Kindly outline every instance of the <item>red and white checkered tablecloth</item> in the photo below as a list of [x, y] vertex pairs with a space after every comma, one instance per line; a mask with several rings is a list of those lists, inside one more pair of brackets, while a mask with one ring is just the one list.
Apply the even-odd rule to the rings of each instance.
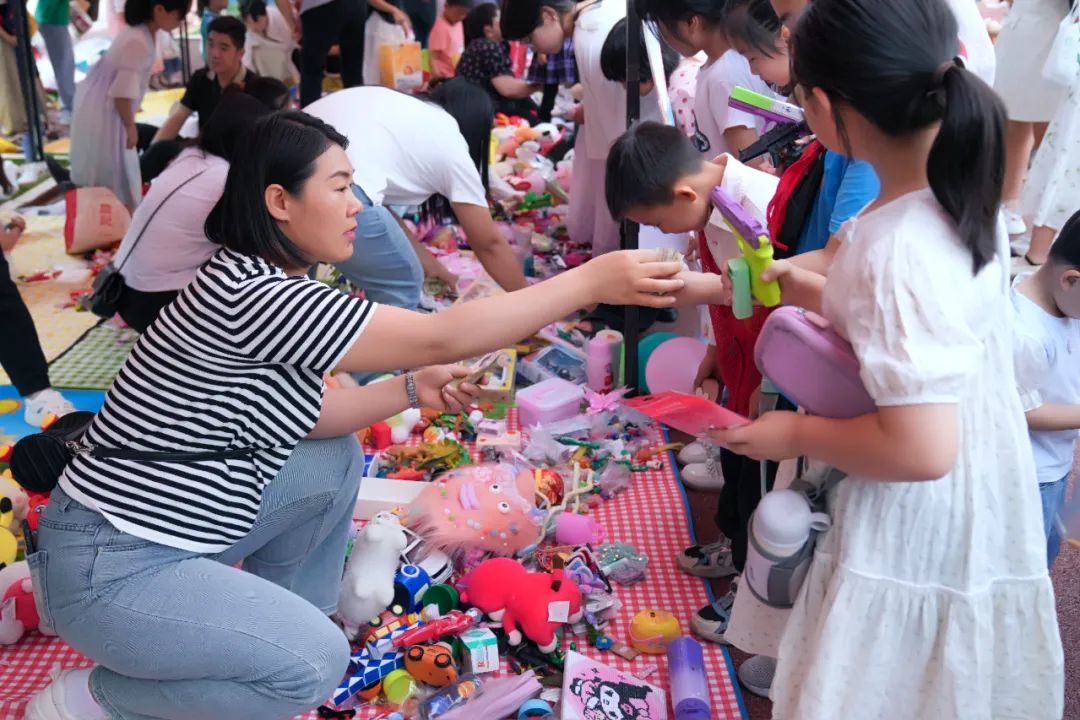
[[[628, 644], [629, 621], [637, 611], [647, 609], [669, 610], [679, 617], [687, 634], [692, 613], [708, 602], [706, 583], [680, 572], [675, 558], [678, 552], [692, 541], [686, 500], [668, 455], [661, 470], [637, 473], [631, 488], [595, 511], [594, 517], [605, 526], [609, 541], [628, 542], [649, 557], [648, 579], [632, 587], [617, 587], [617, 595], [623, 605], [620, 615], [606, 632], [617, 640]], [[56, 638], [45, 638], [34, 632], [12, 648], [0, 648], [0, 720], [22, 720], [26, 699], [48, 682], [50, 669], [55, 666], [65, 668], [87, 666], [91, 663]], [[703, 642], [711, 693], [714, 720], [732, 720], [743, 717], [738, 691], [733, 683], [727, 654], [721, 646]], [[666, 657], [642, 655], [630, 663], [613, 654], [588, 647], [582, 637], [576, 639], [579, 651], [616, 668], [640, 675], [650, 664], [658, 669], [646, 679], [653, 684], [669, 689]], [[358, 717], [362, 719], [374, 717], [377, 713], [370, 706], [362, 709]], [[653, 431], [657, 442], [664, 442], [659, 429]], [[308, 713], [303, 720], [317, 718], [316, 713]]]

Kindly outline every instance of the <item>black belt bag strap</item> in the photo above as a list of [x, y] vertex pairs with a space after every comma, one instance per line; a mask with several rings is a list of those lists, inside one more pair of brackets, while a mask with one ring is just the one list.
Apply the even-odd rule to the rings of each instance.
[[155, 462], [185, 463], [250, 458], [256, 451], [252, 448], [204, 452], [173, 452], [141, 451], [122, 448], [98, 447], [86, 441], [85, 434], [95, 414], [81, 411], [63, 416], [46, 430], [19, 440], [12, 450], [11, 469], [16, 482], [29, 491], [37, 493], [48, 493], [55, 487], [64, 469], [75, 456], [86, 455], [103, 459], [116, 459]]

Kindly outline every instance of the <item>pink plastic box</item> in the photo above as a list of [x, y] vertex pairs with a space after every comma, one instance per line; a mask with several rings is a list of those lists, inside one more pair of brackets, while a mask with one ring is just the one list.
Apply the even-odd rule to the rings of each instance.
[[519, 391], [516, 397], [519, 410], [519, 416], [522, 426], [528, 428], [534, 425], [554, 422], [576, 416], [584, 399], [584, 391], [582, 387], [559, 378], [553, 378]]

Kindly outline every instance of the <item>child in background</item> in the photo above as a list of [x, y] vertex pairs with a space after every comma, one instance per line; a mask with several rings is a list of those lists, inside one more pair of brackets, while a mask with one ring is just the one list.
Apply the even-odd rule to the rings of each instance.
[[509, 51], [500, 29], [500, 10], [494, 3], [484, 3], [471, 10], [463, 23], [466, 47], [458, 65], [457, 74], [481, 85], [491, 96], [496, 111], [535, 120], [538, 109], [529, 96], [540, 88], [514, 76]]
[[[507, 0], [504, 4], [501, 25], [505, 38], [527, 40], [538, 53], [553, 53], [561, 51], [568, 36], [572, 38], [583, 94], [582, 112], [576, 119], [583, 123], [576, 136], [574, 168], [567, 222], [569, 234], [578, 243], [591, 245], [594, 256], [618, 249], [620, 242], [619, 227], [603, 205], [603, 184], [604, 163], [612, 144], [625, 130], [626, 91], [624, 87], [605, 78], [600, 67], [600, 53], [612, 27], [627, 14], [624, 0], [591, 0], [577, 4], [572, 0]], [[642, 101], [643, 116], [650, 104]]]
[[732, 89], [738, 86], [772, 97], [776, 96], [762, 79], [753, 74], [746, 59], [735, 50], [727, 37], [724, 26], [726, 4], [703, 0], [642, 0], [644, 18], [656, 21], [666, 42], [686, 58], [704, 52], [708, 59], [698, 73], [694, 105], [694, 113], [697, 130], [693, 143], [708, 160], [727, 152], [736, 155], [758, 139], [765, 126], [765, 121], [741, 110], [730, 108], [728, 103]]
[[77, 88], [71, 132], [71, 180], [78, 186], [108, 186], [128, 208], [133, 209], [141, 198], [142, 181], [136, 147], [139, 138], [134, 116], [147, 90], [155, 54], [154, 36], [159, 29], [170, 33], [180, 25], [190, 5], [186, 0], [128, 0], [124, 10], [126, 25], [101, 59], [97, 62]]
[[865, 386], [879, 409], [848, 421], [773, 411], [746, 426], [709, 433], [715, 441], [746, 457], [777, 460], [810, 457], [847, 474], [827, 498], [832, 527], [819, 538], [808, 573], [784, 630], [771, 694], [775, 717], [820, 720], [851, 717], [914, 720], [954, 717], [1056, 719], [1063, 717], [1063, 658], [1029, 441], [1025, 438], [1020, 397], [1011, 378], [1013, 340], [1008, 322], [1008, 251], [996, 230], [1004, 160], [1004, 108], [989, 87], [960, 65], [957, 21], [942, 0], [814, 0], [795, 28], [794, 91], [818, 140], [831, 150], [871, 162], [882, 184], [878, 201], [843, 228], [834, 252], [820, 254], [827, 277], [799, 266], [799, 259], [777, 262], [763, 276], [780, 281], [784, 302], [820, 312], [854, 348]]
[[562, 50], [553, 54], [535, 53], [525, 78], [530, 85], [543, 85], [543, 94], [538, 114], [539, 122], [550, 122], [560, 86], [571, 88], [577, 84], [579, 78], [572, 38], [565, 38]]
[[197, 7], [197, 12], [200, 18], [200, 23], [202, 42], [202, 55], [204, 62], [208, 62], [209, 36], [209, 25], [218, 17], [220, 17], [223, 12], [228, 6], [228, 0], [198, 0]]
[[1017, 336], [1016, 370], [1020, 387], [1029, 401], [1026, 415], [1036, 464], [1047, 544], [1047, 566], [1052, 566], [1060, 548], [1061, 538], [1058, 528], [1058, 516], [1064, 504], [1068, 480], [1074, 462], [1080, 419], [1080, 212], [1076, 212], [1064, 225], [1061, 235], [1051, 248], [1047, 262], [1034, 273], [1018, 279], [1011, 292]]
[[290, 87], [299, 83], [299, 73], [292, 56], [297, 52], [288, 23], [280, 11], [276, 6], [269, 6], [262, 0], [248, 0], [242, 7], [242, 14], [247, 30], [243, 60], [243, 65], [260, 76], [274, 78]]
[[[617, 23], [609, 33], [601, 51], [600, 62], [601, 70], [605, 78], [611, 81], [620, 83], [625, 87], [627, 80], [626, 72], [627, 40], [627, 22], [625, 18]], [[640, 94], [643, 98], [650, 95], [655, 88], [654, 80], [648, 60], [646, 44], [642, 36], [638, 56], [643, 60], [639, 65]], [[661, 40], [660, 45], [665, 78], [666, 82], [678, 66], [679, 54]]]
[[454, 77], [456, 66], [465, 48], [465, 37], [463, 21], [469, 13], [473, 0], [446, 0], [444, 10], [435, 21], [428, 40], [431, 74], [432, 80], [447, 79]]

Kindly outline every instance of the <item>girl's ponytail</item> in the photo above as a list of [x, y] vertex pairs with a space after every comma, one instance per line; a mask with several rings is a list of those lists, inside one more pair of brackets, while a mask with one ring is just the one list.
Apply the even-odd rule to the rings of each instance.
[[941, 124], [927, 162], [928, 181], [939, 203], [956, 222], [960, 236], [971, 253], [975, 273], [982, 269], [996, 255], [995, 220], [1002, 194], [1005, 114], [1001, 103], [986, 85], [954, 60], [960, 49], [957, 19], [943, 0], [814, 0], [801, 17], [792, 39], [794, 80], [805, 89], [820, 88], [835, 101], [852, 107], [887, 135], [898, 138]]
[[1001, 199], [1004, 170], [1004, 136], [1006, 117], [1002, 103], [992, 90], [974, 75], [953, 61], [942, 66], [934, 77], [939, 88], [932, 91], [944, 107], [940, 129], [930, 153], [927, 167], [930, 186], [937, 200], [956, 222], [961, 238], [972, 254], [974, 271], [978, 272], [993, 259], [996, 252], [996, 222]]

